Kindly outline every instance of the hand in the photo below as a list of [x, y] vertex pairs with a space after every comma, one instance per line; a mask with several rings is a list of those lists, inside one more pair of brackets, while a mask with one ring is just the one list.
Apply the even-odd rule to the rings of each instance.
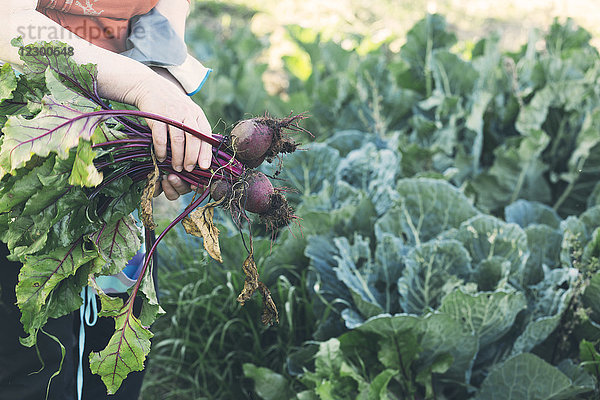
[[188, 193], [192, 190], [196, 190], [196, 186], [190, 186], [176, 175], [174, 174], [170, 174], [168, 175], [163, 175], [156, 184], [155, 192], [154, 193], [154, 197], [158, 197], [162, 193], [164, 192], [166, 198], [171, 201], [176, 200], [182, 195]]
[[[147, 84], [145, 88], [141, 89], [135, 104], [140, 110], [164, 116], [186, 125], [205, 134], [211, 134], [211, 128], [202, 109], [172, 83], [157, 75], [157, 79]], [[146, 120], [152, 132], [155, 154], [159, 161], [165, 161], [167, 154], [167, 138], [169, 138], [171, 146], [172, 167], [176, 171], [181, 172], [185, 166], [186, 171], [192, 171], [197, 163], [201, 169], [209, 169], [212, 155], [211, 145], [179, 129], [154, 120]]]
[[[210, 134], [211, 128], [202, 109], [186, 95], [176, 85], [157, 75], [156, 79], [140, 88], [135, 104], [140, 110], [164, 116], [186, 125], [203, 133]], [[188, 171], [192, 171], [197, 164], [201, 169], [208, 169], [211, 163], [212, 155], [211, 146], [190, 134], [176, 128], [154, 120], [146, 120], [152, 131], [154, 149], [158, 161], [164, 161], [167, 156], [167, 140], [170, 140], [171, 150], [171, 162], [174, 170], [180, 172], [184, 168]], [[161, 180], [162, 189], [169, 200], [176, 200], [180, 195], [190, 191], [190, 187], [175, 175], [171, 174], [165, 179]]]

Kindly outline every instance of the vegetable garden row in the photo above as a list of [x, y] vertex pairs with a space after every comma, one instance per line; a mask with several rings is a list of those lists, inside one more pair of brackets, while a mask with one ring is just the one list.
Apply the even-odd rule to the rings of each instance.
[[[286, 59], [287, 97], [282, 99], [255, 88], [250, 92], [243, 77], [252, 71], [264, 71], [258, 57], [265, 46], [242, 28], [232, 29], [232, 39], [211, 54], [234, 65], [237, 58], [250, 60], [245, 67], [231, 67], [229, 101], [207, 96], [215, 115], [247, 111], [268, 103], [269, 110], [309, 110], [308, 128], [316, 138], [283, 160], [282, 184], [298, 191], [285, 194], [301, 219], [301, 230], [283, 230], [272, 247], [268, 236], [253, 239], [261, 275], [281, 310], [279, 326], [262, 330], [255, 326], [261, 306], [250, 304], [241, 309], [230, 305], [239, 287], [237, 232], [223, 217], [221, 244], [225, 268], [207, 261], [191, 260], [191, 253], [165, 249], [163, 257], [168, 273], [162, 283], [170, 315], [165, 318], [149, 376], [159, 376], [146, 393], [164, 388], [164, 398], [183, 398], [192, 393], [199, 398], [328, 399], [384, 398], [513, 399], [593, 398], [598, 394], [600, 255], [600, 60], [597, 49], [589, 45], [590, 35], [570, 21], [556, 22], [512, 54], [499, 49], [497, 37], [487, 37], [470, 46], [458, 42], [439, 15], [430, 15], [412, 27], [399, 53], [391, 52], [385, 43], [360, 54], [294, 26], [287, 31], [302, 52]], [[309, 76], [296, 72], [309, 55]], [[225, 78], [220, 78], [213, 93], [229, 87]], [[177, 311], [190, 306], [196, 317]], [[182, 269], [175, 265], [187, 259], [190, 266]], [[191, 274], [194, 283], [182, 282]]]

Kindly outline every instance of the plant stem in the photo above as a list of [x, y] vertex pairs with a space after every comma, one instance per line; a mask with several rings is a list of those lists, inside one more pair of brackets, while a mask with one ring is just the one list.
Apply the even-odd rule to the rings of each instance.
[[210, 192], [207, 188], [202, 195], [197, 199], [168, 225], [155, 240], [151, 248], [146, 254], [144, 263], [131, 293], [127, 301], [131, 312], [133, 306], [133, 302], [135, 298], [153, 255], [158, 245], [162, 239], [175, 225], [181, 221], [207, 198]]
[[78, 119], [87, 118], [98, 116], [104, 116], [108, 117], [115, 116], [119, 116], [123, 117], [130, 116], [139, 117], [159, 121], [178, 128], [214, 146], [218, 146], [221, 142], [220, 140], [208, 134], [203, 133], [187, 126], [179, 122], [163, 116], [137, 110], [107, 110], [101, 110], [88, 113], [75, 117], [64, 124], [69, 124]]

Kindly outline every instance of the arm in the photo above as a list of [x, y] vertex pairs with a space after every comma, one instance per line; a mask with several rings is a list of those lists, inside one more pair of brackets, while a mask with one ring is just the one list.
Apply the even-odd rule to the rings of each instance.
[[[0, 30], [0, 59], [7, 61], [14, 65], [23, 66], [18, 54], [18, 49], [10, 45], [10, 39], [22, 35], [25, 44], [41, 40], [52, 40], [48, 37], [51, 32], [68, 39], [66, 40], [74, 49], [73, 59], [80, 63], [93, 63], [98, 65], [98, 85], [101, 96], [113, 100], [135, 105], [141, 110], [167, 116], [205, 133], [211, 133], [211, 128], [201, 108], [190, 99], [173, 83], [162, 77], [141, 63], [93, 45], [73, 34], [35, 10], [37, 0], [9, 0], [5, 6], [0, 18], [0, 23], [5, 29]], [[174, 169], [180, 170], [184, 167], [190, 171], [196, 164], [205, 169], [210, 166], [211, 150], [209, 145], [178, 129], [167, 129], [166, 125], [152, 121], [147, 121], [153, 133], [153, 141], [157, 157], [163, 160], [166, 156], [166, 144], [168, 138], [171, 144]]]
[[184, 40], [185, 26], [186, 19], [189, 12], [190, 4], [188, 0], [159, 0], [155, 8], [159, 12], [168, 19], [176, 33]]
[[[155, 8], [159, 12], [166, 18], [168, 19], [172, 27], [181, 38], [183, 41], [184, 38], [186, 19], [189, 12], [190, 4], [188, 0], [159, 0]], [[169, 73], [167, 69], [158, 67], [151, 67], [153, 71], [154, 71], [163, 77], [172, 82], [185, 94], [185, 91], [174, 77]]]
[[[190, 9], [190, 0], [159, 0], [155, 8], [160, 13], [169, 20], [172, 27], [182, 40], [184, 41], [186, 20]], [[163, 184], [163, 189], [167, 198], [177, 198], [179, 193], [184, 194], [187, 190], [185, 184], [174, 175], [170, 175], [168, 179], [171, 186]], [[167, 69], [159, 67], [151, 67], [153, 71], [176, 85], [182, 93], [187, 94], [176, 78], [173, 77]]]

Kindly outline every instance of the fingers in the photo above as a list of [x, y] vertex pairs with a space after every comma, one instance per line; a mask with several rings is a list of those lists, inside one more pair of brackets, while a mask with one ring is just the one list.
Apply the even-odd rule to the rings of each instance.
[[[196, 165], [203, 169], [209, 169], [211, 161], [211, 146], [206, 144], [201, 140], [177, 127], [147, 118], [147, 123], [151, 130], [156, 158], [161, 162], [171, 157], [170, 163], [174, 171], [181, 172], [184, 168], [191, 173]], [[159, 102], [156, 95], [151, 92], [146, 96], [141, 97], [136, 103], [140, 110], [163, 116], [186, 126], [207, 135], [211, 133], [211, 128], [202, 109], [186, 96], [182, 97], [180, 93], [171, 91], [170, 83], [164, 87]]]
[[167, 154], [167, 128], [166, 124], [151, 120], [147, 121], [149, 127], [151, 128], [155, 155], [160, 162], [165, 161]]
[[186, 134], [181, 130], [170, 125], [169, 129], [169, 133], [171, 146], [172, 166], [175, 171], [179, 172], [183, 171], [184, 151], [186, 143]]
[[204, 145], [202, 141], [192, 135], [193, 134], [186, 133], [185, 154], [185, 159], [184, 161], [185, 169], [190, 172], [194, 169], [198, 161], [201, 147]]
[[184, 194], [190, 192], [190, 186], [174, 174], [170, 174], [165, 180], [163, 177], [161, 186], [166, 198], [169, 200], [176, 200], [179, 196]]
[[[199, 155], [196, 160], [200, 168], [205, 170], [210, 168], [212, 159], [212, 146], [206, 142], [202, 142], [201, 145]], [[199, 112], [198, 112], [196, 121], [199, 131], [206, 134], [211, 134], [212, 130], [210, 125], [202, 109], [198, 107]]]
[[200, 153], [198, 159], [198, 164], [201, 169], [205, 169], [205, 170], [210, 168], [212, 159], [212, 146], [206, 142], [202, 142], [201, 144]]
[[[178, 137], [174, 146], [172, 137], [173, 168], [177, 171], [182, 171], [176, 168], [182, 165], [179, 160], [180, 155], [183, 154], [183, 167], [190, 172], [198, 165], [202, 169], [209, 169], [211, 164], [212, 156], [212, 148], [208, 143], [204, 142], [188, 132], [181, 135], [184, 139], [181, 144]], [[194, 121], [183, 121], [184, 124], [200, 132], [211, 132], [210, 126], [202, 113], [201, 113], [201, 117]], [[178, 134], [183, 131], [178, 129], [173, 133]], [[180, 147], [176, 149], [175, 144]]]

